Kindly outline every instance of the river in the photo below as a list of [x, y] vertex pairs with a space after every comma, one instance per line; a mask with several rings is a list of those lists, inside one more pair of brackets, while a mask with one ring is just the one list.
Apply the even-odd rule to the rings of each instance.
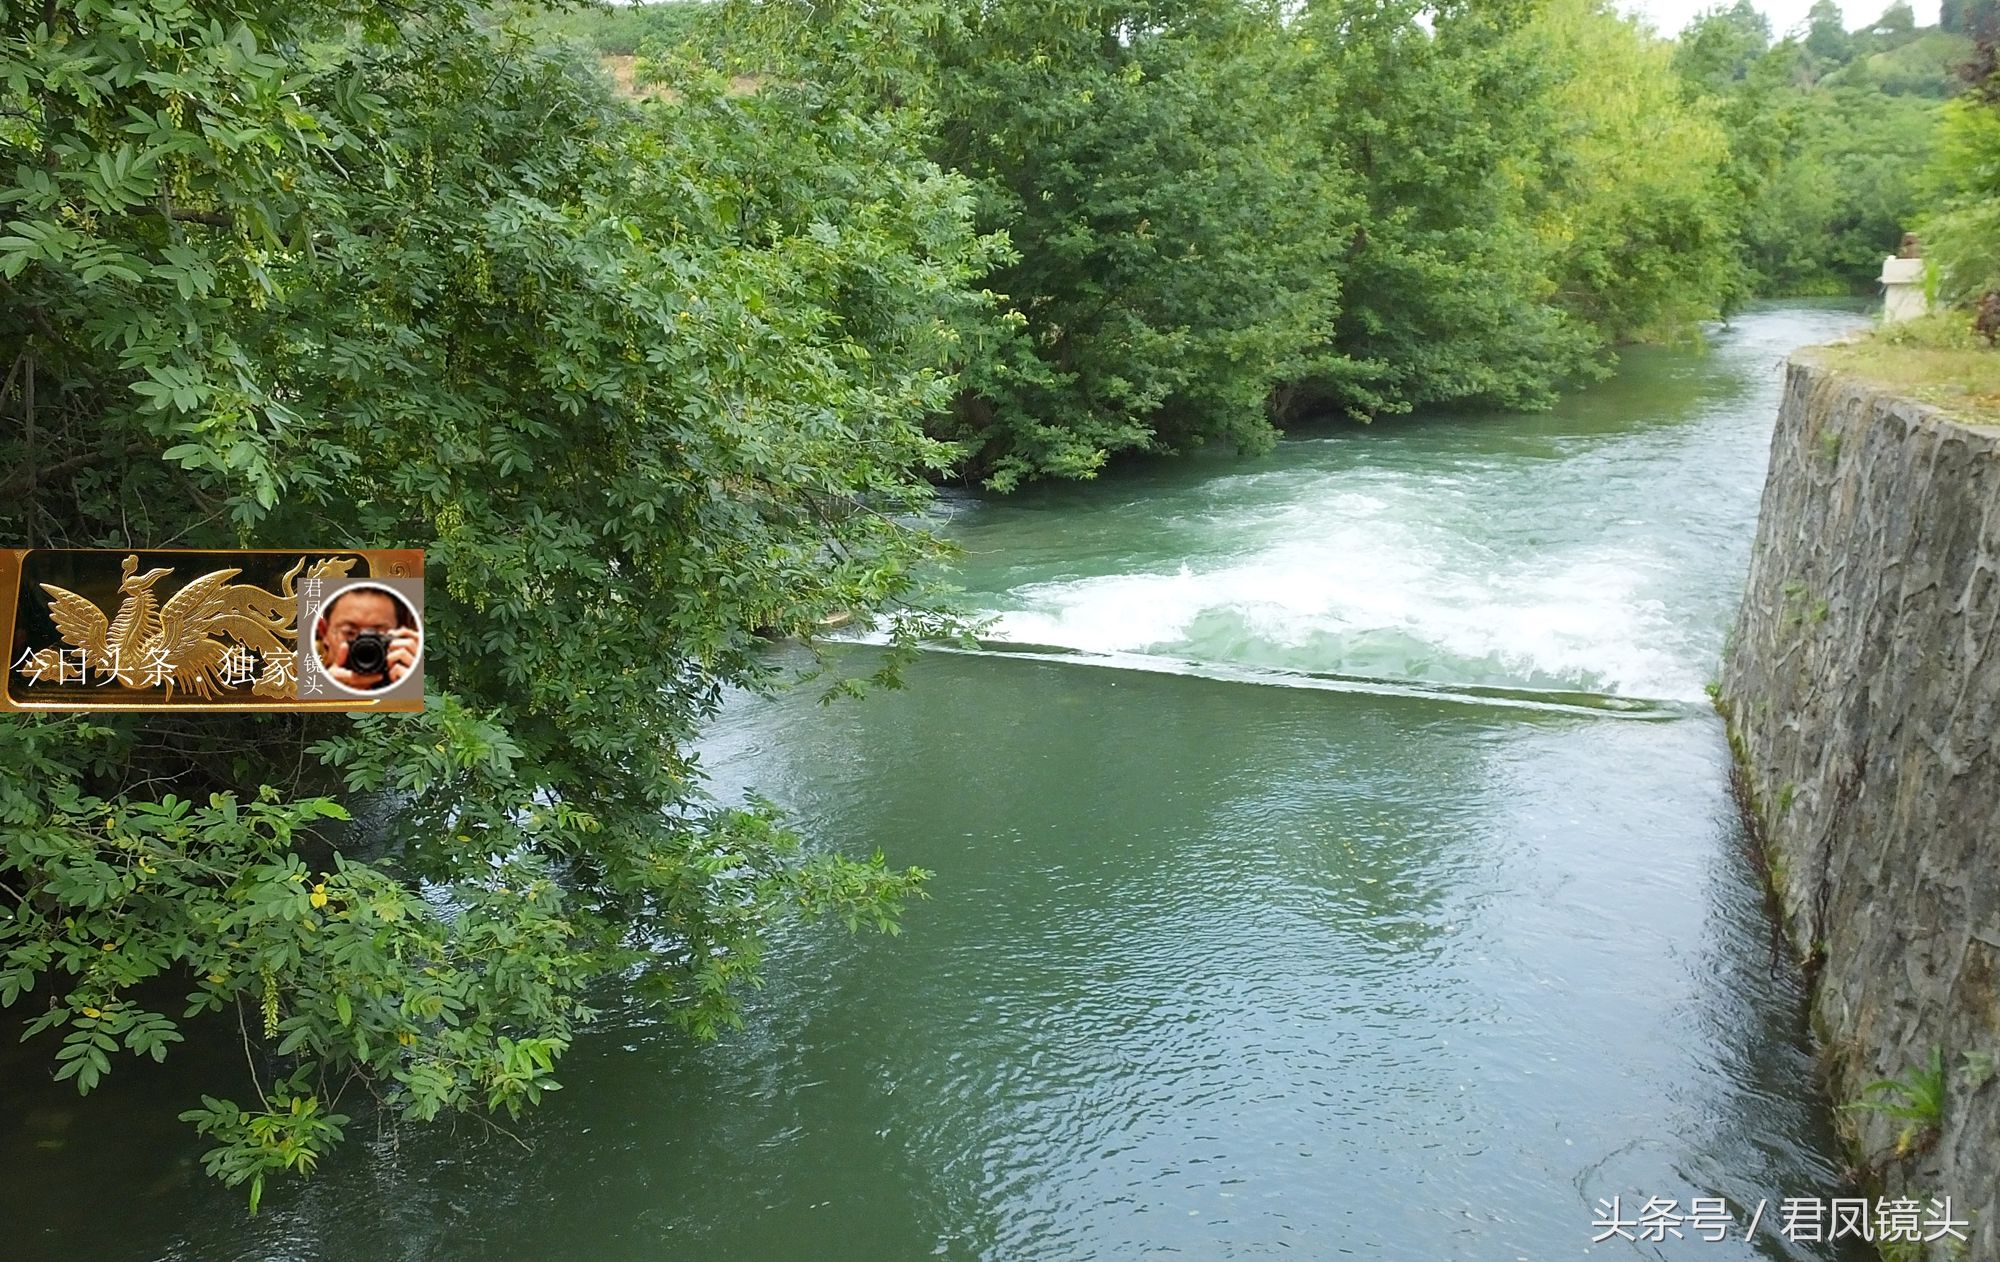
[[[200, 1141], [171, 1116], [192, 1097], [197, 1068], [120, 1072], [83, 1103], [15, 1057], [0, 1091], [0, 1257], [92, 1259], [505, 1259], [679, 1262], [1357, 1258], [1426, 1262], [1573, 1258], [1856, 1259], [1866, 1252], [1778, 1241], [1779, 1201], [1837, 1194], [1840, 1157], [1813, 1075], [1800, 980], [1776, 941], [1728, 786], [1723, 731], [1704, 701], [1747, 564], [1783, 353], [1861, 325], [1851, 304], [1760, 307], [1695, 349], [1632, 351], [1617, 376], [1545, 415], [1436, 417], [1305, 432], [1260, 459], [1202, 456], [994, 501], [949, 501], [968, 606], [990, 618], [983, 651], [925, 653], [902, 692], [821, 708], [811, 692], [733, 702], [707, 739], [704, 761], [722, 794], [759, 790], [792, 808], [815, 837], [936, 873], [900, 938], [788, 935], [741, 1031], [700, 1047], [620, 997], [563, 1064], [564, 1089], [507, 1138], [475, 1122], [381, 1133], [367, 1122], [309, 1184], [274, 1189], [257, 1218], [199, 1173]], [[1731, 1239], [1591, 1243], [1614, 1195], [1629, 1218], [1646, 1199], [1726, 1198]]]

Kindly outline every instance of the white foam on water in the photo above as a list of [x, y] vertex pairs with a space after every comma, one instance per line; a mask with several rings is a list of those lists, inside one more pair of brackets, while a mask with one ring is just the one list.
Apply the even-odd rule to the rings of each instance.
[[1472, 522], [1435, 510], [1450, 491], [1432, 479], [1375, 477], [1362, 492], [1321, 486], [1319, 495], [1243, 514], [1228, 523], [1229, 552], [1190, 558], [1174, 568], [1034, 583], [1017, 587], [998, 600], [989, 640], [1063, 647], [1091, 653], [1155, 653], [1211, 661], [1465, 684], [1564, 688], [1662, 700], [1693, 701], [1703, 694], [1702, 653], [1649, 589], [1656, 585], [1658, 560], [1625, 541], [1572, 542], [1504, 556]]

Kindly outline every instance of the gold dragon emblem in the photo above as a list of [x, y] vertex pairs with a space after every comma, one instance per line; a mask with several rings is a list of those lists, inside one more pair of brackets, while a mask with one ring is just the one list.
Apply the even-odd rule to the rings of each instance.
[[164, 689], [168, 700], [177, 688], [204, 700], [247, 682], [256, 696], [291, 697], [296, 683], [297, 602], [296, 581], [303, 571], [308, 578], [342, 578], [357, 564], [354, 558], [326, 558], [310, 566], [303, 557], [283, 576], [278, 593], [249, 583], [232, 583], [242, 570], [228, 567], [193, 578], [163, 603], [153, 589], [174, 570], [160, 567], [138, 573], [138, 556], [129, 554], [123, 561], [119, 608], [111, 617], [86, 597], [50, 583], [38, 584], [49, 597], [48, 611], [69, 649], [46, 648], [24, 656], [16, 669], [33, 682], [66, 682], [71, 674], [92, 673], [128, 689]]

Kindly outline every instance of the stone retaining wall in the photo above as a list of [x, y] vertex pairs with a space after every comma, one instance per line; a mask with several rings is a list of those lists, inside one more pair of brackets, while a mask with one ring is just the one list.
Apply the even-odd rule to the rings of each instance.
[[2000, 682], [2000, 432], [1961, 425], [1932, 408], [1837, 374], [1807, 351], [1789, 364], [1748, 586], [1726, 657], [1719, 695], [1790, 938], [1813, 979], [1813, 1021], [1824, 1046], [1835, 1100], [1856, 1101], [1871, 1083], [1922, 1072], [1936, 1049], [1943, 1056], [1945, 1101], [1935, 1129], [1919, 1126], [1913, 1153], [1897, 1155], [1898, 1139], [1911, 1123], [1879, 1112], [1843, 1110], [1860, 1158], [1881, 1178], [1883, 1195], [1951, 1196], [1954, 1212], [1973, 1221], [1970, 1247], [1957, 1253], [1934, 1246], [1921, 1256], [2000, 1262], [2000, 1086], [1987, 1067], [2000, 1053]]

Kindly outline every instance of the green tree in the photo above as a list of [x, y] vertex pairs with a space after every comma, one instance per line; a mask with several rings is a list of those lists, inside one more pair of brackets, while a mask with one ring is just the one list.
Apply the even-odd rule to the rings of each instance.
[[1737, 0], [1733, 6], [1712, 8], [1696, 18], [1680, 33], [1674, 56], [1675, 69], [1700, 92], [1722, 94], [1732, 85], [1748, 77], [1752, 65], [1769, 49], [1772, 37], [1768, 21], [1748, 0]]
[[967, 474], [1000, 489], [1037, 476], [1089, 476], [1120, 451], [1172, 452], [1213, 441], [1253, 450], [1271, 439], [1273, 419], [1325, 411], [1361, 416], [1428, 405], [1546, 406], [1562, 383], [1597, 373], [1605, 343], [1668, 331], [1714, 310], [1728, 286], [1729, 232], [1711, 211], [1723, 154], [1717, 132], [1677, 99], [1665, 49], [1602, 7], [1569, 21], [1543, 18], [1540, 0], [1446, 5], [1322, 0], [1297, 12], [1247, 0], [1175, 0], [1171, 3], [912, 0], [891, 5], [743, 3], [725, 23], [743, 36], [736, 72], [813, 82], [863, 101], [918, 107], [931, 117], [930, 155], [975, 185], [980, 229], [1008, 237], [1013, 256], [988, 276], [1003, 317], [965, 330], [960, 394], [932, 431], [962, 446]]
[[1337, 259], [1348, 198], [1276, 89], [1295, 75], [1278, 6], [1218, 0], [1052, 2], [1016, 0], [995, 4], [764, 6], [761, 30], [781, 32], [785, 42], [752, 49], [753, 67], [784, 63], [792, 73], [879, 98], [920, 104], [933, 115], [932, 157], [974, 184], [979, 228], [1008, 237], [1013, 253], [985, 282], [1002, 297], [1003, 319], [969, 335], [959, 396], [932, 427], [965, 450], [964, 473], [1000, 490], [1036, 476], [1089, 477], [1117, 452], [1172, 452], [1215, 441], [1253, 450], [1272, 440], [1266, 402], [1324, 340], [1337, 301]]
[[1846, 29], [1842, 9], [1832, 0], [1816, 0], [1808, 14], [1808, 28], [1804, 43], [1806, 50], [1818, 61], [1829, 66], [1845, 65], [1852, 58], [1854, 50], [1852, 41]]
[[1984, 41], [1970, 71], [1975, 80], [1973, 90], [1945, 105], [1934, 160], [1924, 173], [1923, 192], [1927, 211], [1922, 228], [1927, 254], [1937, 263], [1942, 295], [1949, 301], [1967, 303], [2000, 288], [2000, 69], [1996, 69], [1995, 42]]
[[538, 36], [574, 42], [603, 55], [634, 55], [646, 43], [673, 45], [705, 37], [716, 7], [705, 0], [639, 0], [629, 4], [546, 8], [536, 4], [521, 4], [519, 16], [527, 29]]
[[1327, 3], [1309, 8], [1299, 31], [1312, 50], [1314, 77], [1300, 104], [1325, 137], [1325, 152], [1352, 172], [1368, 201], [1342, 265], [1343, 307], [1329, 351], [1295, 393], [1302, 403], [1364, 414], [1426, 405], [1545, 406], [1561, 385], [1599, 372], [1601, 347], [1633, 338], [1669, 336], [1714, 313], [1735, 282], [1734, 239], [1721, 206], [1726, 145], [1721, 130], [1682, 100], [1668, 46], [1592, 0], [1557, 0], [1512, 6]]
[[[1690, 97], [1704, 102], [1726, 131], [1734, 223], [1754, 290], [1773, 294], [1864, 292], [1872, 287], [1882, 259], [1912, 225], [1917, 211], [1917, 178], [1929, 157], [1939, 117], [1939, 102], [1959, 87], [1953, 69], [1971, 46], [1965, 39], [1937, 30], [1843, 36], [1836, 10], [1817, 8], [1804, 42], [1782, 40], [1751, 63], [1741, 79], [1721, 79], [1682, 55], [1675, 58]], [[1702, 33], [1691, 27], [1682, 51]]]
[[523, 1108], [554, 1087], [556, 1061], [590, 1016], [584, 988], [615, 971], [698, 1034], [726, 1025], [773, 922], [799, 913], [888, 928], [921, 874], [807, 849], [766, 811], [726, 810], [704, 798], [688, 740], [728, 687], [765, 682], [760, 630], [807, 631], [839, 609], [890, 609], [899, 637], [932, 620], [914, 572], [936, 545], [907, 522], [950, 453], [920, 429], [951, 398], [956, 331], [980, 308], [967, 282], [991, 261], [969, 228], [970, 189], [922, 158], [907, 115], [852, 110], [797, 84], [733, 96], [715, 78], [686, 74], [649, 106], [615, 100], [603, 78], [449, 2], [397, 20], [363, 3], [87, 2], [0, 14], [0, 471], [0, 534], [34, 544], [423, 546], [429, 550], [430, 706], [419, 716], [0, 717], [0, 1004], [33, 1006], [27, 1033], [53, 1041], [59, 1076], [88, 1091], [122, 1052], [163, 1057], [188, 1023], [219, 1019], [255, 1046], [255, 1081], [239, 1100], [208, 1099], [185, 1115], [214, 1140], [209, 1169], [257, 1195], [272, 1171], [310, 1169], [366, 1090], [395, 1116]]
[[1524, 33], [1538, 60], [1555, 73], [1549, 106], [1561, 140], [1551, 148], [1538, 228], [1555, 252], [1550, 264], [1557, 286], [1555, 301], [1611, 341], [1668, 338], [1718, 314], [1720, 304], [1743, 289], [1734, 225], [1728, 212], [1727, 135], [1707, 111], [1685, 102], [1672, 66], [1673, 46], [1648, 35], [1598, 0], [1551, 0]]
[[1345, 299], [1331, 342], [1293, 394], [1297, 410], [1333, 409], [1361, 416], [1431, 404], [1546, 406], [1556, 385], [1590, 370], [1597, 338], [1550, 301], [1555, 286], [1528, 210], [1537, 146], [1545, 136], [1547, 75], [1531, 48], [1517, 38], [1527, 7], [1449, 5], [1425, 22], [1426, 5], [1339, 2], [1312, 5], [1300, 27], [1314, 72], [1301, 97], [1301, 113], [1319, 129], [1327, 157], [1352, 173], [1367, 201], [1339, 265]]
[[1977, 38], [1992, 38], [2000, 35], [2000, 0], [1941, 0], [1939, 29], [1945, 32]]
[[1905, 0], [1895, 0], [1869, 29], [1869, 33], [1885, 43], [1899, 42], [1907, 39], [1915, 34], [1916, 27], [1913, 9]]

